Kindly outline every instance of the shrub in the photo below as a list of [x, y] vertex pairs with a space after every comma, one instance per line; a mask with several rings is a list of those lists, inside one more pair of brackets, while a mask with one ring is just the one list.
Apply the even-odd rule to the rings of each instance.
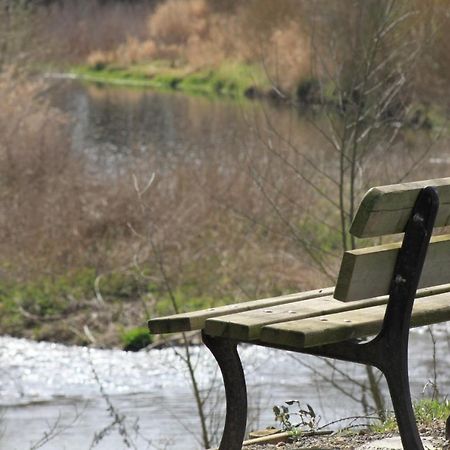
[[158, 43], [166, 45], [185, 45], [191, 37], [198, 36], [200, 39], [205, 38], [209, 30], [208, 24], [209, 8], [205, 0], [170, 0], [159, 5], [155, 11], [150, 17], [148, 22], [149, 26], [150, 34]]
[[123, 350], [128, 351], [138, 351], [152, 343], [148, 328], [142, 327], [136, 327], [138, 328], [133, 328], [122, 333]]

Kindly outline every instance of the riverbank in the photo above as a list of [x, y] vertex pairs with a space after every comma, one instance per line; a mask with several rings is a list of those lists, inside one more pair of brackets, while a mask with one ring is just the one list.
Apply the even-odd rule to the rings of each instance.
[[[241, 100], [250, 99], [269, 100], [277, 104], [282, 103], [295, 107], [304, 112], [308, 110], [318, 111], [322, 108], [339, 113], [343, 112], [339, 93], [332, 84], [322, 85], [316, 78], [306, 78], [300, 81], [293, 90], [285, 91], [271, 81], [269, 74], [261, 67], [255, 64], [245, 64], [229, 61], [215, 68], [193, 69], [188, 66], [174, 67], [169, 61], [157, 60], [151, 63], [122, 66], [100, 62], [70, 67], [65, 73], [50, 73], [49, 77], [64, 78], [74, 78], [90, 83], [139, 89], [150, 89], [162, 92], [181, 92], [186, 94], [221, 99], [229, 98]], [[405, 128], [429, 130], [441, 130], [448, 127], [448, 116], [444, 110], [435, 103], [423, 102], [419, 101], [409, 107], [403, 118]]]
[[[316, 449], [363, 450], [373, 450], [396, 449], [403, 450], [394, 414], [391, 411], [385, 421], [364, 427], [351, 425], [340, 430], [328, 433], [324, 431], [299, 432], [295, 435], [285, 432], [278, 432], [270, 430], [263, 430], [255, 434], [264, 436], [253, 441], [248, 441], [244, 448], [250, 450], [268, 450], [278, 448], [282, 448], [286, 450]], [[446, 400], [441, 401], [430, 399], [423, 399], [414, 403], [414, 410], [420, 435], [426, 449], [450, 449], [450, 430], [446, 429], [446, 425], [450, 412], [450, 403]]]
[[241, 98], [268, 97], [273, 92], [269, 81], [262, 69], [255, 65], [235, 63], [225, 63], [216, 68], [194, 70], [188, 66], [175, 67], [168, 61], [155, 61], [151, 63], [131, 65], [127, 67], [106, 64], [99, 62], [93, 65], [81, 65], [69, 69], [70, 74], [82, 80], [98, 83], [139, 88], [150, 88], [165, 91], [175, 90], [194, 95]]
[[[119, 347], [128, 350], [138, 350], [152, 343], [146, 322], [153, 315], [161, 316], [173, 313], [173, 306], [168, 294], [133, 270], [117, 271], [104, 274], [97, 273], [94, 268], [83, 268], [58, 275], [38, 277], [29, 281], [9, 281], [2, 286], [2, 296], [0, 324], [3, 333], [14, 337], [25, 338], [40, 341], [56, 342], [68, 345], [88, 345], [103, 348]], [[175, 292], [176, 297], [182, 300], [182, 310], [207, 308], [225, 302], [223, 298], [214, 300], [207, 296], [198, 296], [195, 287], [185, 287]]]

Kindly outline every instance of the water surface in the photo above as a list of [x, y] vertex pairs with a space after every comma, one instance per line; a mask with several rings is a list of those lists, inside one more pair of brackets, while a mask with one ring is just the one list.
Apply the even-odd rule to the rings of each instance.
[[[111, 401], [116, 413], [126, 416], [125, 427], [137, 448], [200, 449], [198, 442], [199, 428], [186, 366], [178, 355], [183, 350], [179, 348], [157, 349], [135, 353], [112, 350], [91, 349], [2, 337], [0, 341], [0, 401], [3, 411], [1, 448], [7, 450], [31, 448], [42, 436], [44, 432], [55, 426], [60, 434], [42, 448], [54, 450], [89, 449], [97, 434], [113, 422], [107, 401]], [[362, 366], [340, 363], [342, 373], [334, 371], [318, 358], [250, 346], [241, 346], [240, 352], [247, 376], [250, 408], [249, 413], [251, 427], [274, 425], [272, 406], [294, 398], [309, 403], [322, 418], [321, 424], [349, 416], [362, 414], [361, 405], [350, 400], [318, 376], [317, 372], [348, 388], [344, 374], [351, 375], [358, 382], [365, 382], [365, 374]], [[411, 385], [414, 398], [421, 398], [425, 385], [434, 377], [432, 344], [426, 329], [412, 332], [410, 359]], [[219, 416], [223, 414], [223, 394], [215, 362], [203, 345], [191, 349], [197, 369], [198, 378], [203, 392], [215, 386], [208, 408]], [[440, 325], [435, 332], [438, 337], [437, 354], [437, 377], [441, 393], [448, 393], [450, 388], [450, 361], [447, 357], [450, 348], [449, 329]], [[106, 449], [127, 449], [116, 427], [93, 448]], [[221, 427], [221, 416], [214, 425]], [[354, 387], [353, 391], [357, 396], [359, 391]]]

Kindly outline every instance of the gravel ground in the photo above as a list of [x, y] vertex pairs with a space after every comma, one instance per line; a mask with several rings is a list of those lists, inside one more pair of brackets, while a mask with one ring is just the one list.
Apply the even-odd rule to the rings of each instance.
[[[355, 450], [359, 447], [370, 442], [399, 435], [394, 433], [375, 433], [366, 431], [362, 431], [358, 433], [336, 433], [332, 435], [324, 436], [312, 436], [301, 438], [295, 442], [281, 442], [275, 445], [252, 445], [244, 447], [245, 450], [299, 450], [304, 449], [327, 450]], [[437, 422], [431, 426], [420, 428], [421, 437], [428, 437], [432, 438], [436, 449], [446, 450], [450, 450], [450, 442], [445, 440], [445, 424], [442, 422]]]

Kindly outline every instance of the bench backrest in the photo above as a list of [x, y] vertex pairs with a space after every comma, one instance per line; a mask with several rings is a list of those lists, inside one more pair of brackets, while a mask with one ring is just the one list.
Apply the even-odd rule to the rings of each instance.
[[[350, 233], [359, 238], [375, 237], [400, 233], [404, 231], [419, 193], [424, 187], [431, 186], [436, 188], [439, 198], [439, 208], [434, 227], [443, 227], [450, 224], [450, 178], [430, 180], [371, 188], [364, 197], [351, 226]], [[334, 295], [336, 299], [344, 301], [358, 300], [388, 294], [395, 263], [401, 243], [396, 243], [369, 247], [348, 251], [344, 253]], [[419, 287], [430, 287], [450, 282], [450, 235], [432, 237], [420, 281]]]

